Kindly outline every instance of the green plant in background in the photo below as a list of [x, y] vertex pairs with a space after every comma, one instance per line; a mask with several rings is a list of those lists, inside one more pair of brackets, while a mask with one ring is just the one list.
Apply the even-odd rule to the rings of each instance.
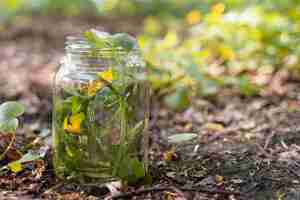
[[85, 10], [96, 10], [97, 14], [116, 18], [126, 16], [143, 16], [143, 26], [139, 38], [140, 45], [152, 70], [151, 76], [148, 77], [153, 88], [158, 91], [162, 96], [166, 96], [164, 102], [174, 110], [184, 110], [195, 96], [201, 96], [214, 95], [220, 88], [229, 87], [243, 95], [248, 96], [257, 95], [269, 82], [268, 77], [284, 68], [299, 75], [299, 59], [300, 55], [299, 42], [300, 3], [296, 0], [281, 0], [275, 1], [267, 0], [259, 1], [225, 0], [219, 1], [213, 0], [200, 2], [196, 0], [188, 0], [184, 1], [172, 0], [162, 1], [158, 0], [148, 1], [130, 0], [88, 1], [77, 0], [70, 3], [66, 1], [51, 1], [47, 0], [33, 1], [26, 1], [21, 0], [9, 1], [4, 0], [3, 11], [8, 10], [15, 14], [27, 9], [50, 12], [61, 9], [64, 13], [86, 14]]
[[289, 7], [289, 12], [280, 13], [276, 10], [270, 11], [267, 3], [259, 4], [235, 10], [226, 8], [226, 4], [220, 3], [213, 5], [208, 13], [202, 13], [198, 10], [192, 10], [180, 21], [176, 21], [178, 25], [170, 24], [167, 28], [163, 37], [159, 36], [162, 32], [160, 27], [164, 26], [156, 17], [146, 18], [145, 23], [145, 33], [139, 36], [139, 42], [144, 52], [146, 60], [150, 63], [153, 72], [149, 78], [154, 89], [167, 95], [164, 100], [168, 106], [176, 110], [181, 110], [188, 105], [188, 100], [195, 96], [213, 95], [221, 88], [230, 87], [246, 96], [254, 96], [270, 81], [260, 77], [266, 77], [283, 68], [299, 73], [300, 60], [299, 37], [300, 28], [299, 24], [300, 14], [294, 11], [300, 8], [297, 4], [295, 8]]
[[94, 59], [106, 57], [114, 60], [114, 64], [103, 71], [98, 72], [95, 77], [86, 84], [78, 88], [63, 88], [63, 99], [58, 100], [54, 100], [55, 104], [54, 111], [54, 128], [56, 133], [54, 139], [55, 156], [54, 161], [58, 174], [72, 178], [82, 175], [85, 177], [109, 180], [119, 179], [128, 184], [134, 184], [146, 177], [146, 165], [140, 157], [138, 151], [143, 132], [147, 125], [147, 120], [144, 116], [141, 120], [136, 114], [140, 108], [136, 104], [137, 98], [141, 95], [143, 84], [136, 79], [141, 74], [135, 66], [128, 67], [126, 59], [133, 51], [137, 51], [135, 40], [126, 34], [120, 33], [121, 34], [110, 35], [93, 31], [89, 31], [84, 34], [85, 39], [91, 48], [86, 56], [90, 59]]

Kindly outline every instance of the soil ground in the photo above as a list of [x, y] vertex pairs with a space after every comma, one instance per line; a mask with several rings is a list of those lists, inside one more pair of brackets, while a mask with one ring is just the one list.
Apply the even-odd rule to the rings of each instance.
[[[251, 200], [288, 199], [293, 200], [300, 199], [300, 127], [299, 123], [300, 117], [300, 82], [290, 80], [284, 82], [285, 94], [280, 96], [272, 95], [247, 98], [240, 96], [229, 90], [223, 91], [213, 98], [203, 98], [195, 99], [192, 106], [184, 112], [175, 113], [160, 105], [155, 97], [152, 103], [150, 128], [151, 132], [151, 169], [153, 177], [153, 183], [145, 189], [144, 187], [131, 187], [127, 188], [128, 199], [169, 199], [176, 200], [193, 199], [197, 200], [212, 199], [247, 199]], [[16, 158], [14, 148], [23, 150], [30, 149], [44, 149], [46, 155], [43, 160], [37, 162], [25, 164], [25, 169], [17, 174], [7, 172], [0, 174], [0, 199], [109, 199], [109, 192], [106, 188], [95, 185], [78, 185], [70, 183], [62, 183], [54, 177], [51, 161], [51, 133], [50, 129], [51, 115], [51, 81], [60, 59], [63, 54], [64, 40], [65, 35], [78, 32], [91, 27], [99, 26], [108, 31], [126, 31], [134, 34], [138, 33], [138, 22], [129, 26], [126, 22], [120, 22], [112, 19], [108, 22], [94, 19], [69, 19], [59, 18], [55, 19], [41, 18], [37, 19], [21, 18], [16, 23], [3, 27], [0, 33], [0, 100], [20, 100], [26, 107], [26, 113], [22, 119], [22, 126], [17, 132], [17, 144], [0, 164], [3, 165]], [[167, 144], [166, 136], [179, 132], [195, 132], [199, 134], [198, 139], [192, 143], [179, 145], [175, 148]], [[0, 149], [5, 147], [7, 140], [7, 136], [0, 136]], [[172, 155], [170, 160], [163, 159], [166, 154]]]

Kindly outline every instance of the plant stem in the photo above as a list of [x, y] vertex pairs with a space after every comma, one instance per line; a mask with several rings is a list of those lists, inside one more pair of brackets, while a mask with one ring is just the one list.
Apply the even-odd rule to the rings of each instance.
[[[116, 163], [119, 164], [120, 164], [121, 160], [123, 156], [122, 156], [125, 150], [125, 140], [127, 136], [127, 123], [126, 106], [125, 108], [126, 103], [126, 99], [124, 97], [120, 97], [122, 98], [120, 102], [120, 140], [120, 144], [117, 157]], [[115, 166], [113, 170], [113, 175], [116, 176], [119, 168], [119, 165], [113, 165]]]
[[[115, 177], [118, 173], [119, 167], [119, 165], [124, 154], [126, 150], [125, 145], [126, 145], [125, 142], [127, 135], [127, 112], [126, 103], [127, 105], [126, 99], [127, 99], [125, 95], [119, 95], [120, 101], [119, 105], [120, 113], [120, 140], [119, 142], [120, 144], [117, 157], [116, 164], [118, 165], [114, 165], [113, 174]], [[123, 76], [121, 76], [121, 81], [124, 88], [126, 88], [125, 74], [126, 70], [125, 66], [122, 66], [121, 64], [121, 60], [117, 58], [117, 63], [121, 68]]]
[[12, 146], [15, 140], [15, 133], [13, 133], [11, 139], [11, 140], [9, 144], [4, 151], [0, 156], [0, 160], [2, 160], [5, 156], [6, 154]]
[[90, 154], [90, 158], [91, 160], [95, 160], [95, 158], [97, 150], [96, 129], [95, 120], [96, 122], [95, 109], [94, 102], [93, 101], [89, 103], [86, 109], [88, 123], [88, 135], [89, 133], [88, 140], [88, 146]]

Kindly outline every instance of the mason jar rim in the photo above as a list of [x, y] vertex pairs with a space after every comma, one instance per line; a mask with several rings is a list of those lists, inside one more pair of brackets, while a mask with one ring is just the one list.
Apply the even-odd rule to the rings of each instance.
[[[103, 53], [117, 52], [121, 54], [126, 54], [127, 50], [126, 52], [122, 47], [115, 48], [113, 49], [108, 47], [102, 48], [100, 48], [94, 47], [87, 42], [87, 41], [82, 35], [78, 34], [72, 34], [66, 36], [65, 49], [67, 53], [83, 54], [91, 52], [92, 49], [94, 52]], [[134, 52], [138, 51], [138, 48], [134, 48], [129, 52]]]

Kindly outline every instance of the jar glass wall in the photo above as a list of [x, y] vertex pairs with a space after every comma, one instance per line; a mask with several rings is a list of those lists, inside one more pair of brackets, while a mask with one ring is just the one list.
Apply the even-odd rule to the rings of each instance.
[[146, 176], [148, 161], [147, 155], [148, 141], [148, 134], [147, 129], [149, 101], [149, 87], [144, 79], [146, 70], [139, 51], [136, 47], [128, 51], [121, 48], [101, 48], [93, 46], [83, 37], [71, 37], [67, 38], [66, 54], [59, 70], [55, 76], [53, 98], [53, 130], [54, 164], [56, 174], [61, 178], [70, 179], [81, 182], [104, 182], [116, 180], [121, 180], [133, 183]]

